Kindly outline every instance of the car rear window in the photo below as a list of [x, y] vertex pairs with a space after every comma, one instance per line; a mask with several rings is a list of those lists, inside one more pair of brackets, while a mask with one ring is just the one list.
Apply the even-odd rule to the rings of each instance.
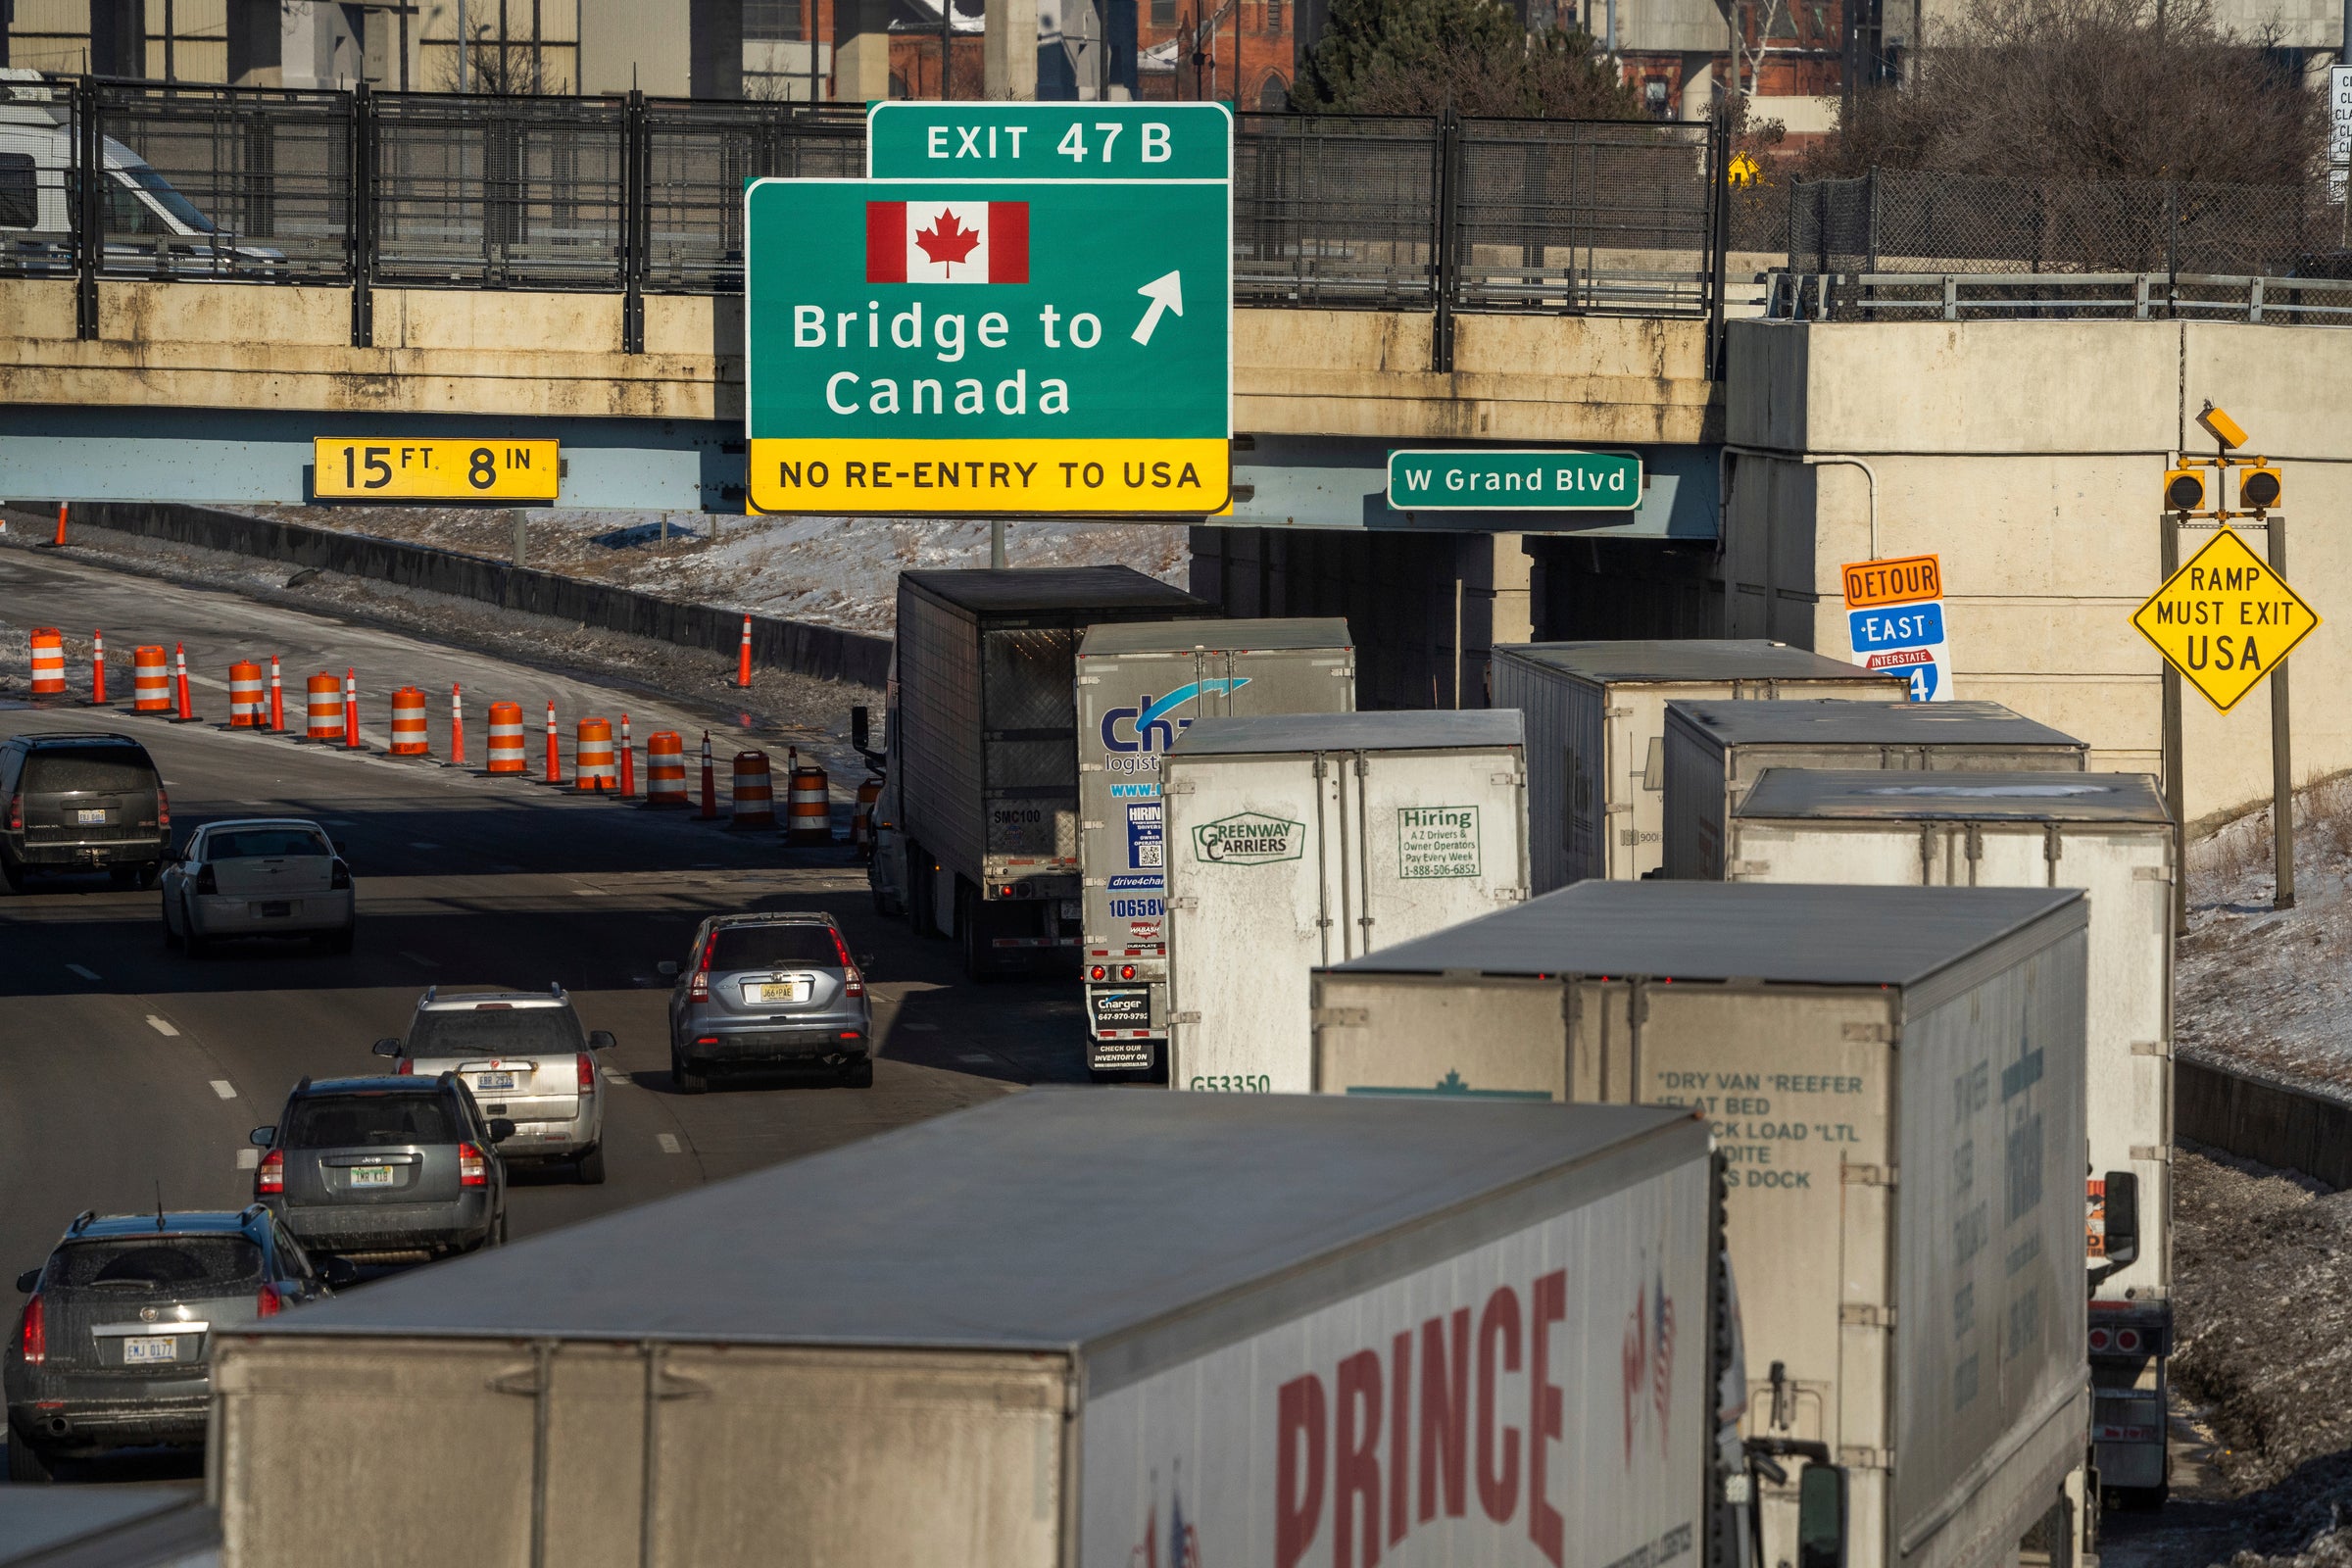
[[288, 828], [254, 828], [209, 834], [206, 841], [208, 859], [215, 860], [253, 858], [300, 857], [329, 857], [333, 853], [326, 839], [308, 830]]
[[842, 959], [831, 928], [813, 924], [723, 926], [712, 933], [710, 968], [714, 971], [735, 971], [796, 964], [840, 967]]
[[125, 747], [100, 748], [42, 748], [28, 756], [23, 788], [26, 793], [112, 792], [153, 791], [157, 783], [154, 769], [142, 751]]
[[537, 1052], [571, 1054], [585, 1049], [585, 1040], [576, 1017], [568, 1007], [506, 1007], [426, 1011], [414, 1018], [407, 1050], [412, 1056], [519, 1055]]
[[286, 1141], [291, 1148], [323, 1149], [419, 1144], [427, 1145], [452, 1144], [460, 1141], [459, 1122], [445, 1099], [438, 1095], [395, 1094], [326, 1094], [305, 1097], [295, 1105]]
[[94, 1240], [69, 1244], [61, 1250], [51, 1267], [51, 1282], [61, 1287], [131, 1294], [176, 1294], [203, 1287], [234, 1288], [258, 1282], [264, 1273], [261, 1250], [242, 1236], [219, 1235]]

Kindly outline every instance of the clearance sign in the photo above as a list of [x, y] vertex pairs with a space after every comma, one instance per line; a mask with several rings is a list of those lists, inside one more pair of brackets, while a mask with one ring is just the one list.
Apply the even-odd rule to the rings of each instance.
[[[1106, 177], [929, 179], [758, 179], [747, 188], [747, 416], [753, 508], [767, 513], [965, 514], [1089, 514], [1199, 515], [1223, 510], [1230, 501], [1230, 187], [1227, 178]], [[1118, 114], [1169, 106], [1088, 105], [1105, 125], [1086, 134], [1139, 158], [1157, 143], [1101, 135]]]
[[1841, 567], [1853, 659], [1873, 671], [1900, 675], [1910, 680], [1912, 702], [1950, 701], [1953, 695], [1939, 560], [1935, 554], [1849, 564]]

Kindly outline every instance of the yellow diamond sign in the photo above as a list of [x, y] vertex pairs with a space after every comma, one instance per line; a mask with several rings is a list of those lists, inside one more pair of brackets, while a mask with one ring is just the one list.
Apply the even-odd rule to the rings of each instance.
[[2315, 612], [2234, 532], [2225, 527], [2135, 612], [2132, 622], [2190, 683], [2220, 710], [2227, 712], [2320, 623]]

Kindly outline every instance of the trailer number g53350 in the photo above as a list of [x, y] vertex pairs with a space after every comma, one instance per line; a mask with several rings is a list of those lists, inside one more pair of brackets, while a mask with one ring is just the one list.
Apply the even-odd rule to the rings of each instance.
[[1187, 1088], [1194, 1091], [1213, 1092], [1271, 1093], [1270, 1075], [1200, 1075], [1188, 1080]]

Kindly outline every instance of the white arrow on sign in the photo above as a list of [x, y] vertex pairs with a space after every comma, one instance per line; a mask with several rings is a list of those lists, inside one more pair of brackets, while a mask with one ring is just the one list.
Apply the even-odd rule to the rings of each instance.
[[1137, 292], [1152, 302], [1132, 335], [1136, 342], [1148, 346], [1163, 314], [1171, 311], [1180, 318], [1184, 313], [1180, 271], [1171, 271], [1140, 287]]

